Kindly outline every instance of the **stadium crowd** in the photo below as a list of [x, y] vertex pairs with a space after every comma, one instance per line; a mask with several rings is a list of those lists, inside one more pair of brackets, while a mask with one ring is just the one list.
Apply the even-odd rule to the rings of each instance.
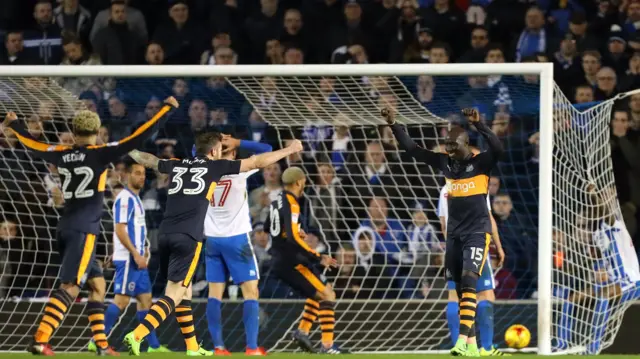
[[[640, 1], [636, 0], [346, 0], [130, 0], [70, 0], [46, 1], [3, 0], [0, 27], [4, 45], [0, 50], [0, 65], [121, 65], [202, 64], [216, 66], [233, 64], [452, 63], [554, 62], [556, 83], [570, 101], [583, 110], [625, 91], [640, 88]], [[341, 268], [333, 274], [338, 295], [344, 298], [403, 298], [438, 297], [445, 285], [442, 270], [442, 238], [435, 209], [442, 179], [403, 156], [388, 128], [368, 126], [302, 126], [304, 119], [292, 123], [291, 132], [271, 127], [260, 115], [279, 105], [278, 83], [272, 78], [262, 79], [261, 105], [251, 106], [240, 92], [223, 79], [155, 79], [67, 78], [59, 79], [27, 79], [21, 85], [31, 93], [11, 93], [10, 79], [0, 79], [1, 106], [29, 115], [26, 122], [31, 135], [44, 141], [73, 144], [61, 103], [62, 97], [52, 89], [59, 85], [79, 98], [87, 108], [100, 114], [103, 121], [99, 143], [123, 139], [160, 108], [163, 96], [175, 95], [182, 107], [144, 148], [164, 159], [190, 155], [195, 133], [214, 128], [244, 139], [265, 142], [277, 149], [294, 137], [303, 139], [307, 147], [303, 155], [269, 167], [250, 180], [249, 200], [254, 227], [254, 246], [262, 271], [261, 297], [282, 299], [290, 293], [269, 275], [269, 239], [262, 222], [265, 209], [281, 189], [280, 176], [284, 167], [302, 165], [310, 176], [303, 212], [306, 241], [318, 250], [336, 253]], [[508, 260], [497, 273], [497, 298], [528, 298], [535, 295], [537, 258], [538, 168], [538, 77], [530, 76], [419, 77], [399, 79], [425, 109], [455, 125], [468, 126], [458, 113], [461, 107], [476, 106], [508, 151], [489, 181], [492, 207]], [[56, 168], [32, 159], [7, 131], [0, 137], [1, 157], [0, 296], [47, 296], [57, 272], [52, 242], [57, 215], [64, 201]], [[640, 93], [616, 104], [611, 120], [611, 151], [617, 190], [627, 227], [639, 245], [640, 171], [637, 160], [640, 153]], [[169, 184], [167, 176], [150, 172], [142, 197], [147, 216], [153, 266], [154, 233], [164, 210]], [[392, 106], [398, 101], [391, 78], [363, 78], [356, 86], [383, 106]], [[352, 88], [329, 78], [318, 79], [315, 103], [349, 106], [342, 96]], [[411, 136], [424, 139], [425, 146], [434, 147], [447, 127], [410, 127]], [[106, 203], [101, 252], [106, 267], [112, 238], [111, 203]], [[110, 170], [106, 186], [114, 197], [123, 186], [125, 161]], [[487, 147], [476, 135], [471, 140], [478, 149]]]

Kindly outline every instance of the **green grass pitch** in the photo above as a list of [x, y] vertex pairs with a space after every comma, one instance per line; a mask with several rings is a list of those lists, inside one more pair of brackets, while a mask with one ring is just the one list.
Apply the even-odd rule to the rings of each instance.
[[[340, 355], [331, 355], [330, 358], [347, 358], [351, 357], [355, 359], [369, 358], [412, 359], [448, 359], [453, 357], [448, 355], [432, 354], [382, 354], [362, 354]], [[267, 355], [269, 359], [313, 359], [325, 357], [317, 354], [291, 353], [275, 353]], [[180, 359], [191, 358], [182, 353], [164, 353], [160, 354], [143, 354], [139, 357], [150, 359], [156, 358], [161, 359]], [[60, 353], [55, 356], [56, 358], [83, 359], [93, 359], [97, 356], [87, 353]], [[605, 359], [613, 359], [640, 358], [640, 355], [599, 355], [592, 358]], [[30, 354], [14, 353], [0, 353], [0, 359], [19, 358], [27, 358], [32, 357]], [[513, 356], [520, 356], [527, 359], [542, 358], [541, 356], [525, 354], [519, 355], [517, 354]], [[121, 353], [121, 358], [132, 358], [126, 353]], [[575, 356], [553, 356], [544, 358], [549, 358], [570, 357], [575, 358]], [[243, 352], [232, 355], [236, 357], [244, 357]], [[586, 358], [589, 356], [580, 356], [580, 358]]]

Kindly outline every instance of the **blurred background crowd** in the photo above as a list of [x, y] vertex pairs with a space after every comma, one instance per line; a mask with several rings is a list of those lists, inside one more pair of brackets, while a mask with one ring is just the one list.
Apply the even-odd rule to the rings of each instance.
[[[446, 133], [447, 124], [469, 127], [458, 114], [461, 107], [477, 107], [508, 150], [490, 180], [490, 199], [508, 261], [500, 269], [494, 259], [498, 299], [535, 297], [537, 270], [538, 110], [539, 88], [537, 76], [424, 76], [408, 78], [376, 77], [353, 79], [353, 84], [331, 78], [310, 79], [314, 92], [302, 101], [307, 107], [303, 112], [281, 105], [283, 83], [269, 76], [259, 80], [259, 102], [252, 105], [224, 78], [193, 79], [185, 78], [127, 79], [100, 78], [0, 79], [0, 103], [27, 116], [26, 125], [31, 134], [42, 141], [74, 144], [64, 116], [68, 111], [57, 85], [77, 96], [87, 108], [101, 114], [100, 144], [124, 138], [161, 108], [162, 97], [174, 95], [182, 107], [143, 149], [164, 158], [189, 156], [196, 133], [214, 128], [244, 139], [265, 142], [279, 149], [292, 137], [304, 139], [306, 152], [266, 168], [249, 182], [254, 247], [262, 269], [261, 297], [282, 298], [292, 294], [269, 275], [269, 239], [263, 228], [264, 209], [281, 189], [280, 174], [286, 166], [301, 165], [310, 174], [302, 212], [306, 241], [318, 250], [335, 253], [342, 267], [330, 275], [341, 298], [439, 298], [444, 286], [442, 267], [442, 237], [436, 207], [443, 178], [426, 167], [417, 166], [401, 152], [387, 127], [311, 125], [303, 116], [317, 109], [346, 107], [360, 95], [382, 106], [398, 106], [403, 91], [409, 92], [416, 105], [447, 121], [439, 125], [409, 126], [410, 133], [427, 147], [437, 149], [437, 139]], [[566, 97], [583, 111], [622, 92], [640, 88], [640, 0], [146, 0], [3, 0], [0, 15], [0, 65], [157, 65], [304, 64], [553, 62], [557, 84]], [[1, 135], [0, 180], [0, 296], [46, 296], [56, 277], [58, 260], [51, 240], [63, 200], [56, 168], [31, 158], [10, 132]], [[640, 93], [617, 103], [611, 117], [611, 153], [619, 200], [627, 226], [637, 244], [640, 197], [638, 157], [640, 153]], [[142, 195], [151, 246], [150, 270], [155, 271], [155, 232], [164, 211], [169, 184], [167, 176], [149, 172]], [[106, 269], [112, 240], [111, 201], [126, 182], [126, 163], [121, 161], [109, 173], [104, 229], [99, 252]], [[288, 129], [270, 127], [263, 115], [279, 105], [293, 119]], [[556, 230], [556, 251], [563, 252], [561, 239], [572, 234]], [[470, 136], [480, 151], [487, 146], [477, 135]], [[204, 274], [200, 272], [196, 289], [203, 289]], [[15, 84], [28, 91], [14, 94]], [[164, 290], [154, 287], [154, 295]]]

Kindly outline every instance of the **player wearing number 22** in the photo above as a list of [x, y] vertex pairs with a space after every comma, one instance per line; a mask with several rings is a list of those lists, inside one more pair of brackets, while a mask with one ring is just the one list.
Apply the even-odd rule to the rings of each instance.
[[220, 159], [222, 154], [222, 137], [220, 133], [211, 132], [201, 134], [196, 137], [196, 156], [184, 159], [160, 160], [153, 155], [133, 150], [130, 155], [137, 163], [170, 175], [171, 187], [168, 191], [167, 208], [159, 229], [158, 242], [161, 272], [167, 280], [165, 295], [158, 299], [144, 319], [134, 330], [125, 336], [124, 341], [133, 355], [140, 355], [140, 342], [161, 324], [174, 310], [185, 340], [188, 356], [208, 356], [214, 354], [200, 347], [196, 338], [191, 306], [191, 282], [196, 271], [202, 248], [202, 242], [204, 235], [204, 220], [216, 186], [223, 176], [237, 174], [270, 165], [289, 155], [303, 150], [300, 141], [295, 141], [287, 148], [237, 161]]
[[491, 228], [490, 216], [486, 203], [489, 175], [503, 151], [501, 142], [480, 119], [479, 113], [474, 109], [464, 109], [463, 113], [487, 141], [489, 147], [487, 151], [474, 155], [469, 146], [469, 137], [465, 130], [457, 127], [450, 130], [445, 140], [446, 154], [433, 152], [419, 147], [395, 121], [391, 110], [383, 110], [382, 115], [392, 127], [394, 135], [403, 149], [415, 159], [442, 171], [446, 179], [448, 190], [448, 200], [449, 216], [447, 226], [447, 235], [445, 259], [445, 269], [447, 280], [455, 281], [460, 300], [460, 321], [459, 338], [450, 353], [455, 356], [468, 355], [479, 355], [476, 343], [470, 343], [467, 347], [467, 339], [475, 337], [476, 289], [478, 278], [485, 264], [489, 248]]
[[106, 287], [102, 271], [95, 260], [95, 242], [100, 229], [107, 172], [107, 167], [114, 161], [139, 146], [151, 136], [155, 130], [154, 126], [167, 113], [179, 103], [171, 97], [165, 100], [165, 106], [151, 119], [138, 128], [133, 134], [119, 141], [96, 146], [97, 133], [101, 125], [98, 115], [90, 111], [79, 111], [72, 120], [74, 137], [76, 142], [74, 146], [52, 145], [38, 142], [20, 125], [15, 121], [17, 117], [15, 113], [9, 113], [4, 124], [14, 132], [18, 139], [34, 155], [56, 166], [62, 178], [62, 190], [65, 202], [64, 211], [58, 223], [56, 234], [57, 246], [61, 260], [60, 275], [61, 286], [52, 292], [49, 301], [44, 309], [43, 316], [28, 350], [34, 354], [49, 356], [54, 355], [49, 343], [50, 338], [61, 322], [85, 283], [90, 287], [87, 308], [92, 335], [99, 355], [119, 355], [108, 344], [104, 329], [104, 299]]
[[302, 195], [306, 181], [304, 172], [299, 167], [291, 167], [284, 171], [282, 178], [284, 189], [270, 206], [269, 216], [267, 220], [272, 246], [271, 250], [272, 258], [272, 271], [282, 280], [301, 294], [307, 299], [299, 329], [293, 334], [293, 338], [302, 349], [314, 353], [314, 349], [307, 335], [315, 319], [319, 318], [322, 334], [322, 343], [321, 352], [328, 354], [340, 354], [347, 353], [334, 344], [335, 311], [334, 311], [336, 296], [330, 285], [326, 285], [322, 276], [317, 266], [334, 267], [338, 264], [329, 255], [321, 255], [307, 245], [300, 230], [300, 206], [297, 198]]

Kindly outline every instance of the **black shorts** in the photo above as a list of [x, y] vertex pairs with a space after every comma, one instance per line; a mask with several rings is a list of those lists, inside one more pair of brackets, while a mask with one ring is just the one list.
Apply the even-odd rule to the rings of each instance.
[[462, 235], [449, 235], [446, 242], [445, 267], [446, 279], [450, 281], [460, 282], [463, 269], [476, 273], [480, 274], [488, 256], [490, 239], [490, 233], [473, 233]]
[[82, 287], [87, 279], [99, 277], [103, 277], [102, 270], [97, 262], [95, 253], [96, 243], [96, 235], [94, 234], [75, 231], [67, 229], [59, 229], [56, 234], [56, 240], [59, 254], [61, 258], [61, 265], [59, 275], [61, 282], [67, 284], [74, 284]]
[[326, 287], [325, 280], [320, 271], [314, 268], [310, 268], [302, 264], [294, 264], [278, 262], [274, 262], [272, 265], [272, 269], [279, 279], [280, 279], [305, 297], [312, 299], [316, 298], [316, 293], [324, 291]]
[[168, 234], [160, 234], [158, 237], [158, 245], [160, 260], [160, 269], [163, 277], [172, 282], [182, 282], [183, 287], [188, 287], [191, 283], [193, 277], [196, 272], [199, 261], [202, 248], [202, 243], [194, 240], [190, 235], [178, 233], [172, 233]]

